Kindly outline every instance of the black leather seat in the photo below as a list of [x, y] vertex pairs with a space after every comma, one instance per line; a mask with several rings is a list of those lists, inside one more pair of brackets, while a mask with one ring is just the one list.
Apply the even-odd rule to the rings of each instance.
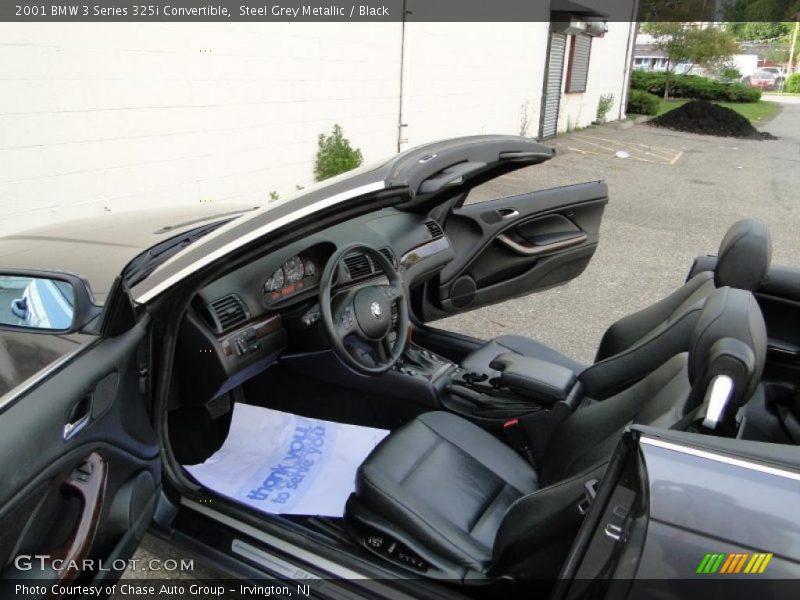
[[[768, 227], [755, 219], [744, 219], [732, 225], [721, 242], [714, 272], [701, 272], [690, 279], [680, 288], [659, 302], [616, 322], [607, 329], [596, 353], [595, 364], [626, 352], [634, 348], [643, 348], [647, 352], [652, 352], [648, 345], [667, 350], [669, 355], [680, 346], [668, 346], [663, 340], [668, 337], [675, 345], [687, 343], [703, 302], [716, 288], [726, 286], [755, 292], [766, 278], [771, 259], [771, 240]], [[577, 374], [582, 372], [586, 366], [539, 342], [525, 337], [508, 335], [495, 338], [467, 356], [460, 365], [466, 370], [491, 376], [499, 375], [488, 366], [499, 355], [510, 351], [567, 367]]]
[[357, 474], [356, 491], [348, 501], [345, 518], [349, 530], [369, 548], [428, 576], [455, 579], [509, 574], [527, 577], [555, 577], [582, 518], [576, 508], [588, 480], [600, 477], [625, 427], [632, 423], [667, 427], [688, 426], [702, 419], [707, 385], [720, 372], [731, 376], [734, 384], [726, 414], [731, 414], [751, 396], [761, 374], [766, 354], [766, 333], [762, 315], [751, 293], [722, 287], [709, 297], [692, 338], [689, 352], [676, 355], [625, 391], [575, 412], [560, 423], [535, 468], [514, 450], [470, 421], [446, 412], [425, 413], [388, 436], [362, 464]]

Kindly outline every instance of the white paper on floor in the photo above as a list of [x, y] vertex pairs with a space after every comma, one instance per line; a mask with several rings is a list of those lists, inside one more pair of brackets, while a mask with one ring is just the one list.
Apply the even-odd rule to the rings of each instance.
[[222, 447], [202, 464], [184, 467], [203, 485], [221, 494], [268, 513], [313, 515], [342, 517], [346, 500], [354, 488], [356, 470], [370, 452], [389, 432], [384, 430], [313, 419], [251, 405], [235, 403], [229, 435]]

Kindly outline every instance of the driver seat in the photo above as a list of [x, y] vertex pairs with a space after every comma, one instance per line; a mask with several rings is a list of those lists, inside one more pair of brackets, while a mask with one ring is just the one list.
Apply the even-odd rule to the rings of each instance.
[[702, 414], [708, 386], [720, 373], [731, 377], [734, 386], [725, 411], [731, 422], [738, 408], [751, 397], [761, 375], [766, 355], [766, 333], [763, 318], [751, 292], [721, 287], [708, 298], [693, 334], [689, 352], [676, 355], [627, 390], [575, 412], [560, 423], [536, 468], [492, 434], [467, 420], [448, 412], [425, 412], [384, 439], [360, 466], [356, 479], [356, 490], [346, 502], [345, 523], [351, 534], [373, 552], [428, 577], [463, 580], [509, 574], [527, 578], [556, 576], [582, 519], [577, 507], [590, 480], [600, 478], [624, 428], [631, 423], [683, 428]]

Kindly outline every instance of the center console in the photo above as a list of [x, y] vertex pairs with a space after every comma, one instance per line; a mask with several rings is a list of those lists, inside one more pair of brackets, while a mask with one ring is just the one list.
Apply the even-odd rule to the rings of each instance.
[[418, 346], [412, 342], [409, 342], [402, 356], [395, 364], [395, 370], [402, 374], [427, 381], [432, 383], [438, 380], [444, 375], [456, 370], [456, 365], [445, 359], [433, 353]]
[[498, 374], [494, 377], [470, 372], [437, 354], [409, 341], [403, 354], [394, 366], [390, 379], [394, 381], [390, 393], [406, 394], [418, 399], [427, 397], [431, 407], [436, 406], [487, 426], [499, 426], [509, 419], [540, 412], [557, 417], [571, 413], [583, 399], [582, 386], [574, 372], [566, 367], [514, 353], [507, 353], [497, 356], [489, 366]]
[[451, 371], [440, 397], [441, 404], [447, 409], [475, 421], [497, 421], [541, 411], [548, 411], [554, 408], [558, 411], [570, 412], [582, 401], [582, 386], [573, 371], [559, 365], [513, 353], [505, 353], [495, 358], [490, 367], [499, 374], [494, 377], [472, 373], [461, 368], [457, 368]]

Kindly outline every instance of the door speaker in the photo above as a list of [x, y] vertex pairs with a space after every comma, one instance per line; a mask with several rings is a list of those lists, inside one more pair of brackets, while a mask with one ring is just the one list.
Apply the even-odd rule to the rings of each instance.
[[467, 275], [463, 275], [456, 280], [452, 285], [450, 289], [450, 301], [454, 308], [463, 308], [469, 306], [474, 299], [476, 291], [476, 284], [472, 277]]

